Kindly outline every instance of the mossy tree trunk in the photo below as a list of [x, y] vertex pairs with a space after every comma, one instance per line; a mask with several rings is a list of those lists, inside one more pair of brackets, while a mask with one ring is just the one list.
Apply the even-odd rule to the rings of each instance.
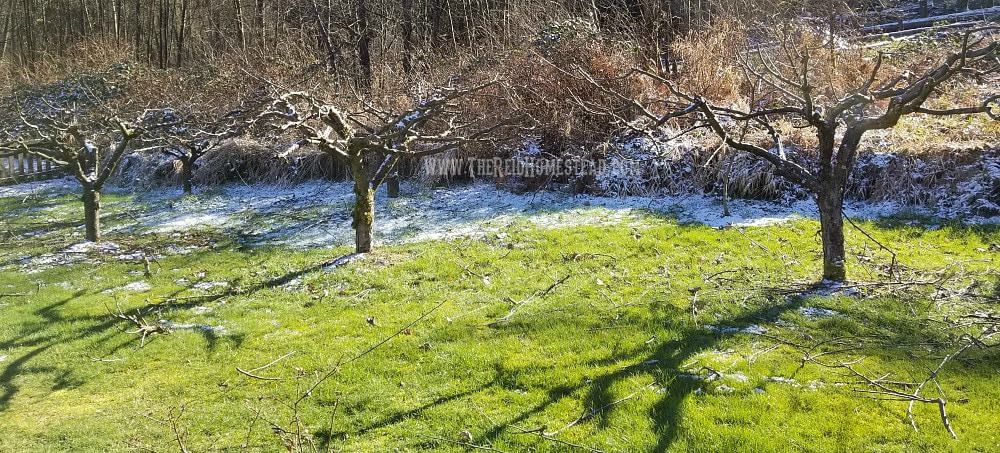
[[821, 236], [823, 251], [823, 279], [842, 283], [846, 279], [846, 259], [843, 211], [843, 196], [841, 191], [835, 189], [824, 190], [816, 195], [816, 199], [820, 214]]
[[363, 159], [360, 154], [350, 156], [350, 166], [354, 183], [355, 203], [352, 215], [353, 221], [352, 225], [356, 233], [356, 253], [369, 253], [372, 248], [373, 238], [374, 208], [375, 204], [374, 199], [375, 191], [370, 182], [368, 173], [365, 168]]

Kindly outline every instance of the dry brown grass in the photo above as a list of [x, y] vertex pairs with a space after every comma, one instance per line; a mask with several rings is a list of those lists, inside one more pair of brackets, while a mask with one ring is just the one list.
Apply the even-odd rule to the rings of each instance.
[[343, 166], [333, 161], [332, 157], [326, 154], [309, 150], [300, 150], [280, 159], [275, 157], [275, 144], [268, 144], [242, 139], [227, 142], [209, 153], [199, 160], [199, 165], [195, 172], [195, 184], [201, 186], [210, 186], [233, 182], [255, 183], [259, 182], [274, 183], [290, 183], [314, 179], [331, 179], [335, 177], [343, 177]]
[[[540, 137], [544, 150], [557, 154], [580, 147], [609, 140], [619, 128], [611, 117], [599, 112], [613, 111], [627, 117], [634, 113], [628, 111], [628, 103], [600, 90], [579, 75], [581, 70], [591, 76], [601, 85], [630, 97], [642, 97], [646, 88], [643, 83], [632, 78], [623, 77], [628, 69], [638, 65], [636, 54], [623, 43], [605, 39], [590, 32], [585, 21], [566, 25], [558, 31], [557, 39], [541, 42], [516, 52], [505, 62], [504, 75], [512, 88], [516, 106], [532, 118], [537, 129], [532, 134]], [[589, 111], [580, 104], [598, 107]]]
[[[591, 31], [581, 20], [568, 25], [558, 22], [559, 40], [540, 41], [536, 28], [524, 28], [528, 43], [513, 47], [498, 46], [420, 59], [421, 73], [410, 81], [393, 62], [376, 66], [373, 90], [363, 94], [351, 80], [325, 71], [312, 47], [292, 40], [278, 44], [278, 52], [214, 53], [181, 69], [162, 70], [135, 64], [127, 93], [136, 104], [187, 106], [205, 115], [219, 115], [262, 90], [305, 89], [354, 109], [364, 100], [390, 110], [403, 109], [435, 86], [452, 81], [469, 84], [499, 75], [506, 87], [464, 104], [464, 115], [502, 117], [524, 112], [532, 119], [521, 124], [534, 126], [533, 131], [513, 130], [494, 143], [461, 150], [455, 156], [508, 154], [524, 144], [525, 135], [539, 138], [545, 152], [604, 158], [600, 145], [614, 139], [623, 131], [615, 119], [599, 110], [635, 117], [629, 106], [578, 76], [578, 67], [599, 83], [631, 98], [663, 98], [663, 91], [639, 77], [624, 77], [631, 68], [644, 63], [632, 43]], [[925, 168], [946, 168], [963, 159], [966, 150], [1000, 146], [1000, 124], [981, 115], [966, 117], [907, 117], [894, 129], [868, 135], [863, 151], [921, 154], [921, 159], [936, 162]], [[679, 41], [673, 50], [685, 60], [676, 81], [682, 86], [724, 104], [747, 108], [749, 85], [732, 55], [744, 48], [750, 33], [737, 22], [722, 22]], [[328, 156], [305, 148], [282, 161], [273, 157], [283, 143], [253, 140], [233, 142], [202, 159], [195, 183], [203, 186], [235, 181], [290, 182], [305, 179], [343, 177], [343, 170]], [[650, 177], [652, 187], [668, 189], [718, 188], [727, 174], [732, 196], [773, 199], [786, 189], [769, 167], [750, 157], [727, 153], [711, 162], [704, 162], [719, 144], [715, 137], [701, 137], [680, 161], [694, 164], [694, 172], [662, 170]], [[75, 46], [66, 56], [41, 61], [30, 75], [22, 68], [0, 67], [0, 89], [23, 83], [39, 85], [76, 75], [101, 71], [119, 61], [134, 61], [131, 48], [92, 40]], [[872, 66], [875, 50], [852, 48], [828, 54], [818, 50], [814, 66], [819, 100], [835, 99], [862, 81]], [[955, 41], [918, 40], [879, 48], [892, 54], [883, 69], [886, 76], [908, 70], [918, 72], [955, 47]], [[858, 181], [853, 190], [860, 196], [878, 198], [898, 194], [902, 200], [926, 199], [915, 187], [939, 180], [910, 178], [914, 168], [895, 163], [877, 174], [887, 182]], [[1000, 87], [993, 85], [955, 84], [937, 96], [928, 106], [972, 105]], [[802, 159], [808, 159], [816, 138], [807, 130], [786, 122], [778, 124], [788, 145], [801, 150]], [[153, 181], [174, 182], [175, 170], [152, 159], [138, 172]], [[821, 35], [801, 32], [797, 36], [799, 44], [816, 49], [824, 44]], [[602, 108], [591, 112], [581, 107], [582, 103]], [[760, 135], [760, 144], [768, 145], [768, 137]], [[768, 103], [766, 95], [756, 100]]]

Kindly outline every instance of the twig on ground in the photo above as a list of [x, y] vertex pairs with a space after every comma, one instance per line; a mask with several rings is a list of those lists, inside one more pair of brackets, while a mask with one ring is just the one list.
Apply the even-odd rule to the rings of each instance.
[[593, 453], [605, 453], [604, 451], [593, 447], [572, 443], [555, 437], [544, 432], [544, 427], [528, 430], [519, 429], [519, 431], [515, 434], [528, 434], [535, 435], [545, 440], [578, 449], [589, 451]]
[[891, 260], [889, 270], [889, 277], [893, 278], [897, 276], [896, 273], [897, 255], [894, 251], [883, 244], [854, 222], [852, 218], [846, 215], [846, 213], [841, 210], [843, 216], [851, 225], [865, 236], [891, 255]]
[[428, 436], [428, 438], [436, 440], [450, 443], [463, 446], [464, 447], [479, 450], [490, 451], [500, 453], [506, 453], [505, 451], [497, 449], [492, 447], [481, 445], [473, 444], [473, 443], [454, 440], [436, 436]]
[[267, 377], [254, 374], [255, 373], [264, 370], [295, 354], [294, 350], [262, 366], [249, 370], [244, 370], [237, 366], [235, 370], [244, 375], [259, 380], [274, 381], [283, 380], [279, 377]]
[[334, 375], [338, 373], [341, 368], [360, 359], [376, 350], [393, 339], [408, 331], [415, 325], [430, 315], [446, 303], [446, 301], [442, 301], [388, 337], [346, 360], [342, 360], [335, 366], [321, 377], [304, 392], [295, 403], [296, 406], [303, 400], [311, 395], [316, 388]]
[[137, 310], [135, 315], [131, 315], [124, 312], [120, 304], [116, 300], [116, 307], [117, 311], [112, 311], [105, 303], [105, 307], [112, 316], [116, 318], [131, 323], [137, 328], [131, 331], [126, 331], [126, 333], [133, 334], [141, 334], [140, 347], [144, 347], [146, 339], [150, 336], [156, 334], [167, 334], [171, 332], [167, 327], [159, 323], [150, 323], [145, 320], [142, 313]]
[[569, 273], [553, 283], [550, 286], [543, 290], [534, 294], [526, 299], [518, 302], [511, 302], [512, 306], [506, 315], [486, 325], [489, 327], [498, 327], [508, 323], [520, 307], [536, 299], [544, 298], [556, 288], [566, 282], [571, 277], [575, 274]]
[[551, 432], [543, 433], [549, 436], [554, 436], [565, 430], [570, 428], [614, 406], [635, 398], [643, 391], [651, 387], [649, 386], [645, 386], [624, 397], [607, 404], [599, 408], [593, 408], [585, 413], [575, 420], [561, 428]]

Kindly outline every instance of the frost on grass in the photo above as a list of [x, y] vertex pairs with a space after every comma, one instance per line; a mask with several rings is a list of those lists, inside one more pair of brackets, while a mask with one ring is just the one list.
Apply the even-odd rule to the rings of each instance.
[[832, 317], [838, 316], [839, 312], [833, 310], [821, 308], [813, 307], [800, 307], [799, 312], [809, 320], [813, 320]]
[[[702, 224], [714, 227], [766, 227], [799, 218], [817, 218], [814, 201], [785, 196], [780, 202], [736, 199], [729, 202], [730, 215], [724, 217], [721, 199], [713, 195], [662, 195], [672, 190], [651, 191], [645, 196], [599, 196], [550, 191], [515, 194], [485, 183], [428, 189], [414, 184], [405, 184], [403, 198], [387, 199], [380, 191], [376, 211], [375, 234], [377, 243], [395, 243], [463, 237], [486, 237], [523, 223], [542, 228], [552, 228], [591, 225], [641, 224], [649, 221], [648, 213], [675, 218], [678, 222]], [[136, 202], [143, 212], [112, 226], [109, 230], [132, 234], [155, 233], [176, 236], [203, 229], [221, 232], [244, 244], [301, 247], [347, 246], [355, 240], [349, 212], [355, 196], [348, 182], [312, 181], [296, 185], [226, 185], [189, 197], [178, 197], [175, 188], [152, 189], [136, 195]], [[1000, 190], [1000, 155], [988, 154], [974, 164], [974, 175], [926, 197], [936, 208], [921, 208], [891, 201], [875, 203], [848, 203], [844, 210], [850, 217], [870, 219], [905, 214], [959, 218], [969, 223], [1000, 223], [1000, 216], [971, 217], [962, 213], [991, 213], [990, 203], [997, 204], [982, 193]], [[35, 269], [90, 261], [86, 254], [100, 253], [107, 259], [139, 261], [145, 258], [141, 252], [118, 250], [91, 250], [76, 256], [77, 250], [66, 250], [34, 258], [26, 264]], [[0, 196], [22, 196], [44, 192], [73, 191], [67, 179], [0, 188]], [[659, 150], [646, 142], [625, 143], [631, 156], [648, 158], [676, 153], [676, 149]], [[866, 166], [916, 165], [896, 155], [873, 154]], [[168, 245], [162, 253], [169, 255], [186, 255], [200, 250], [180, 242]], [[659, 169], [680, 178], [687, 171], [681, 161]], [[602, 182], [612, 194], [614, 176]], [[77, 215], [60, 211], [58, 217]], [[957, 191], [965, 198], [946, 195]]]
[[21, 258], [21, 267], [23, 271], [29, 274], [37, 273], [58, 266], [77, 264], [96, 264], [109, 261], [128, 262], [143, 262], [148, 259], [153, 260], [159, 257], [148, 255], [145, 251], [137, 250], [131, 250], [112, 242], [81, 242], [69, 246], [61, 250], [36, 256], [26, 256]]
[[754, 334], [758, 335], [767, 333], [768, 329], [759, 325], [753, 324], [748, 326], [724, 326], [706, 325], [705, 329], [711, 332], [722, 334], [734, 334], [739, 333]]
[[14, 197], [15, 198], [21, 198], [38, 195], [47, 194], [57, 195], [62, 194], [75, 193], [79, 187], [79, 183], [71, 176], [62, 178], [44, 181], [28, 182], [20, 184], [8, 186], [0, 186], [0, 198]]
[[[537, 227], [548, 228], [645, 222], [645, 214], [652, 212], [684, 222], [705, 224], [715, 227], [742, 226], [764, 226], [816, 215], [813, 203], [807, 199], [786, 206], [764, 201], [735, 200], [730, 203], [731, 216], [724, 216], [720, 199], [708, 196], [606, 197], [547, 191], [517, 194], [498, 189], [491, 185], [475, 184], [445, 188], [424, 189], [414, 185], [405, 185], [403, 198], [388, 199], [380, 192], [377, 204], [375, 230], [377, 242], [395, 243], [463, 237], [483, 237], [501, 232], [512, 225], [524, 222]], [[127, 230], [168, 234], [203, 229], [222, 231], [250, 245], [282, 245], [296, 247], [337, 246], [352, 244], [354, 237], [349, 211], [354, 199], [350, 184], [313, 181], [293, 186], [255, 185], [229, 185], [210, 192], [180, 199], [171, 191], [148, 193], [141, 200], [150, 208], [140, 223], [122, 228]], [[898, 212], [897, 205], [848, 207], [848, 213], [857, 217], [877, 217]]]
[[208, 291], [217, 288], [224, 288], [229, 286], [229, 283], [224, 281], [208, 281], [206, 282], [199, 282], [193, 285], [192, 288], [204, 291]]
[[202, 324], [188, 323], [179, 323], [167, 320], [159, 320], [158, 323], [166, 329], [173, 331], [178, 330], [187, 330], [198, 331], [215, 335], [222, 336], [229, 334], [225, 326], [214, 326]]

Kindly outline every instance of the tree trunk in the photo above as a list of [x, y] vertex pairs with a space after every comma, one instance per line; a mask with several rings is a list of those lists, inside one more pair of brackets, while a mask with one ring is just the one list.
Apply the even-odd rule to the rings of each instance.
[[83, 198], [85, 217], [85, 227], [86, 231], [85, 236], [87, 242], [100, 242], [100, 192], [91, 187], [84, 187]]
[[390, 198], [399, 198], [401, 190], [400, 189], [400, 180], [398, 172], [393, 171], [391, 175], [386, 179], [386, 184], [387, 196]]
[[403, 48], [402, 61], [403, 71], [409, 81], [412, 81], [413, 73], [413, 55], [414, 51], [413, 36], [413, 0], [402, 0], [402, 44]]
[[182, 165], [181, 174], [183, 190], [183, 193], [188, 195], [192, 194], [193, 166], [193, 162], [189, 159], [182, 159], [181, 162]]
[[846, 258], [842, 208], [843, 204], [842, 190], [825, 190], [817, 194], [817, 203], [820, 213], [821, 233], [823, 248], [823, 279], [842, 283], [846, 279]]
[[371, 89], [372, 85], [372, 78], [371, 55], [370, 50], [371, 36], [368, 24], [368, 12], [366, 0], [356, 0], [357, 28], [358, 33], [357, 50], [358, 60], [361, 71], [360, 79], [361, 87], [366, 91]]
[[919, 0], [919, 13], [920, 17], [925, 18], [929, 16], [931, 8], [935, 5], [933, 4], [933, 0]]
[[374, 206], [374, 191], [371, 187], [362, 157], [352, 158], [350, 163], [352, 175], [354, 180], [355, 204], [353, 214], [353, 226], [356, 232], [356, 253], [362, 253], [371, 252], [373, 238]]

